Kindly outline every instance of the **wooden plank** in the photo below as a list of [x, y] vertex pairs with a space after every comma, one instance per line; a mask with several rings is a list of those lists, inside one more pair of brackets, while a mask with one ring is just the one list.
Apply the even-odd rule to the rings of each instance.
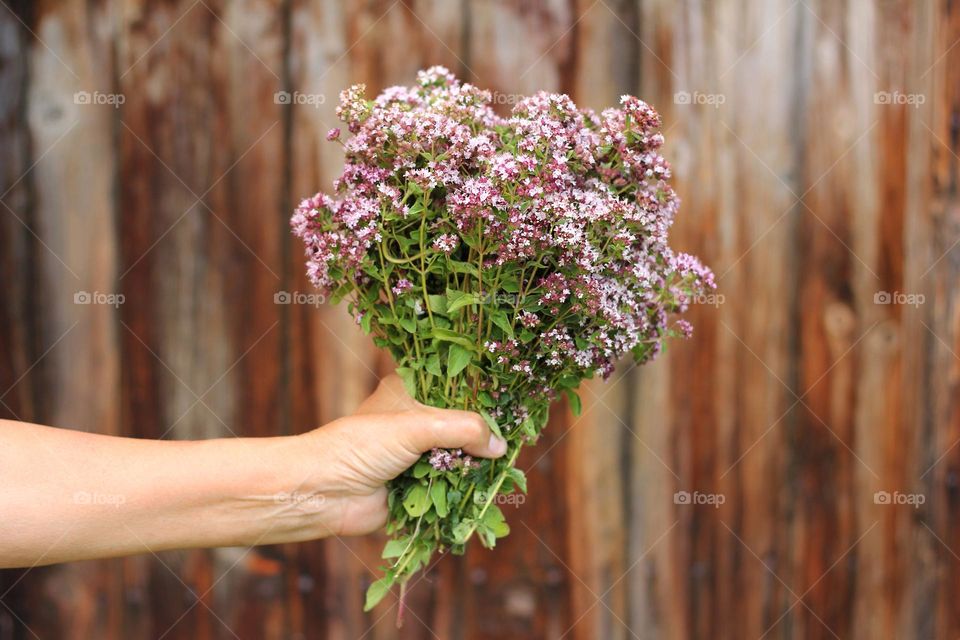
[[907, 220], [908, 264], [905, 275], [909, 286], [927, 295], [922, 315], [927, 326], [915, 326], [916, 346], [911, 352], [913, 405], [907, 405], [909, 424], [916, 432], [917, 456], [913, 468], [915, 475], [911, 488], [927, 495], [929, 508], [920, 518], [909, 518], [910, 536], [902, 538], [912, 551], [904, 591], [911, 598], [910, 617], [902, 627], [917, 635], [952, 637], [960, 633], [960, 612], [956, 606], [960, 593], [960, 547], [957, 543], [959, 526], [956, 471], [960, 468], [960, 405], [957, 391], [960, 380], [960, 312], [956, 282], [960, 273], [958, 180], [960, 146], [957, 136], [957, 105], [960, 100], [960, 52], [954, 46], [960, 36], [960, 13], [954, 3], [940, 2], [917, 7], [913, 40], [914, 57], [906, 73], [909, 90], [925, 93], [928, 102], [919, 109], [908, 109], [910, 145], [906, 179], [909, 183]]
[[[854, 463], [855, 482], [850, 499], [854, 530], [858, 533], [873, 528], [850, 555], [857, 559], [853, 586], [856, 602], [849, 602], [852, 632], [858, 637], [886, 637], [916, 634], [911, 612], [918, 602], [903, 590], [908, 581], [909, 554], [899, 549], [916, 525], [910, 509], [874, 503], [874, 491], [908, 493], [917, 473], [915, 466], [921, 440], [909, 437], [916, 427], [909, 404], [916, 401], [917, 361], [908, 345], [922, 328], [919, 309], [898, 305], [876, 305], [877, 292], [903, 292], [916, 284], [907, 281], [907, 271], [918, 259], [908, 254], [907, 228], [912, 215], [922, 218], [928, 195], [912, 190], [911, 184], [900, 178], [918, 149], [911, 144], [909, 130], [917, 109], [881, 103], [875, 97], [915, 90], [910, 69], [932, 53], [929, 38], [918, 39], [923, 16], [905, 3], [884, 5], [853, 7], [846, 18], [833, 14], [827, 24], [845, 24], [851, 52], [860, 53], [860, 60], [846, 55], [843, 90], [866, 99], [850, 100], [852, 107], [846, 114], [852, 130], [875, 126], [839, 166], [839, 180], [826, 188], [845, 192], [842, 198], [849, 206], [854, 275], [851, 279], [857, 319], [855, 332], [864, 335], [856, 354], [856, 413], [852, 444], [859, 460]], [[885, 44], [890, 42], [917, 43], [892, 50]], [[831, 73], [830, 85], [838, 84], [837, 73]], [[851, 177], [863, 176], [858, 185]], [[875, 37], [879, 47], [870, 48]]]
[[[0, 158], [0, 269], [4, 285], [0, 288], [0, 398], [0, 416], [6, 419], [37, 420], [39, 410], [37, 401], [39, 373], [27, 373], [40, 354], [36, 325], [30, 320], [36, 316], [38, 284], [36, 280], [37, 242], [28, 177], [31, 156], [28, 132], [23, 125], [28, 73], [29, 34], [19, 20], [33, 22], [28, 10], [17, 9], [0, 12], [0, 145], [5, 151]], [[36, 611], [32, 604], [37, 596], [33, 587], [39, 580], [27, 579], [24, 570], [2, 570], [0, 574], [0, 592], [5, 607], [0, 607], [0, 638], [11, 638], [24, 626], [35, 623]]]
[[7, 418], [33, 419], [37, 411], [35, 393], [34, 376], [24, 376], [39, 355], [34, 323], [30, 322], [36, 307], [36, 249], [39, 245], [33, 220], [29, 173], [31, 158], [29, 136], [23, 122], [26, 106], [26, 91], [28, 68], [28, 33], [19, 20], [30, 20], [29, 12], [21, 10], [22, 16], [6, 10], [0, 16], [0, 88], [0, 139], [6, 152], [0, 156], [0, 266], [3, 276], [3, 302], [0, 306], [0, 384], [0, 414]]
[[[102, 4], [39, 2], [27, 18], [33, 35], [29, 39], [25, 110], [20, 112], [22, 135], [29, 136], [30, 170], [23, 183], [29, 194], [29, 205], [23, 198], [17, 203], [36, 235], [30, 243], [33, 256], [24, 262], [34, 273], [26, 285], [35, 289], [25, 302], [36, 306], [32, 330], [41, 349], [18, 375], [30, 372], [36, 410], [28, 417], [61, 426], [112, 434], [119, 433], [119, 355], [116, 329], [117, 307], [101, 303], [116, 295], [116, 244], [113, 225], [116, 213], [113, 197], [116, 157], [111, 134], [115, 109], [110, 103], [112, 72], [109, 33], [94, 28], [107, 14]], [[118, 629], [119, 617], [112, 612], [101, 612], [96, 603], [121, 598], [120, 584], [114, 577], [119, 561], [80, 563], [28, 572], [24, 580], [35, 610], [23, 620], [31, 631], [43, 636], [84, 635], [109, 635]], [[53, 618], [40, 614], [46, 607], [61, 612]], [[43, 361], [39, 369], [28, 369], [41, 355]], [[97, 99], [107, 95], [107, 105]]]
[[[184, 2], [172, 7], [130, 7], [125, 17], [122, 84], [136, 94], [125, 109], [121, 135], [126, 167], [134, 169], [126, 177], [125, 200], [151, 214], [124, 227], [126, 255], [124, 281], [137, 290], [138, 304], [128, 321], [128, 354], [133, 368], [149, 372], [160, 384], [145, 382], [160, 398], [131, 398], [134, 413], [148, 401], [164, 408], [151, 436], [193, 437], [275, 434], [284, 428], [281, 419], [281, 306], [273, 303], [280, 286], [282, 239], [286, 233], [283, 186], [283, 130], [276, 92], [280, 87], [284, 36], [282, 14], [272, 1], [237, 4]], [[283, 582], [271, 549], [164, 554], [147, 579], [182, 597], [166, 597], [169, 605], [152, 624], [160, 633], [175, 624], [172, 634], [220, 636], [226, 627], [258, 628], [263, 636], [283, 635]], [[181, 612], [195, 602], [191, 592], [202, 595], [202, 605], [194, 607], [178, 622]], [[154, 305], [157, 294], [166, 304]]]
[[[220, 179], [240, 154], [231, 135], [229, 80], [224, 49], [228, 35], [212, 9], [198, 3], [182, 2], [169, 4], [129, 3], [118, 16], [118, 83], [127, 98], [117, 130], [121, 156], [121, 210], [138, 212], [119, 219], [122, 252], [120, 282], [129, 299], [123, 313], [124, 368], [132, 373], [124, 390], [126, 432], [134, 436], [191, 438], [230, 435], [228, 428], [236, 431], [240, 405], [237, 379], [229, 377], [203, 395], [248, 347], [238, 345], [231, 324], [237, 314], [226, 307], [237, 300], [229, 295], [230, 266], [239, 278], [233, 237], [216, 219], [229, 205], [229, 184]], [[132, 625], [166, 637], [212, 637], [221, 627], [204, 606], [216, 606], [212, 592], [215, 556], [209, 551], [162, 552], [155, 558], [131, 558], [133, 587], [145, 591], [146, 606], [130, 612]]]
[[[782, 486], [783, 415], [790, 396], [781, 380], [790, 380], [790, 278], [794, 256], [789, 247], [794, 213], [789, 175], [794, 164], [796, 138], [784, 137], [795, 115], [791, 106], [798, 61], [791, 56], [799, 17], [788, 1], [746, 6], [729, 3], [701, 5], [653, 2], [642, 5], [639, 36], [643, 42], [642, 96], [660, 109], [666, 124], [666, 152], [674, 167], [676, 188], [683, 202], [673, 234], [675, 246], [700, 256], [716, 270], [722, 305], [695, 305], [689, 317], [697, 329], [691, 342], [674, 345], [662, 362], [644, 369], [637, 378], [638, 402], [632, 423], [642, 442], [634, 444], [633, 492], [646, 514], [634, 514], [633, 548], [648, 553], [632, 584], [648, 601], [634, 599], [636, 627], [657, 629], [663, 637], [759, 637], [778, 614], [772, 603], [780, 585], [764, 565], [765, 561], [779, 573], [781, 498], [772, 488]], [[727, 500], [721, 508], [672, 504], [674, 491], [719, 493]]]
[[[226, 435], [272, 436], [288, 429], [284, 419], [285, 391], [282, 376], [287, 351], [281, 348], [285, 305], [276, 303], [275, 295], [282, 289], [283, 244], [288, 234], [285, 188], [284, 108], [276, 96], [281, 86], [285, 51], [284, 17], [276, 1], [254, 0], [240, 3], [208, 3], [211, 37], [219, 45], [210, 59], [222, 62], [213, 69], [213, 83], [223, 85], [223, 133], [228, 151], [214, 179], [219, 181], [210, 193], [208, 224], [211, 242], [222, 247], [221, 261], [210, 264], [211, 274], [216, 270], [223, 293], [224, 320], [232, 342], [231, 363], [200, 389], [216, 384], [234, 388], [236, 394], [224, 406], [224, 413], [235, 412]], [[267, 638], [286, 637], [284, 570], [287, 559], [280, 548], [258, 547], [251, 549], [214, 551], [215, 612], [229, 628]], [[217, 635], [224, 635], [223, 625], [212, 619]]]
[[[851, 634], [850, 619], [845, 615], [852, 599], [852, 548], [863, 532], [852, 520], [858, 497], [852, 492], [853, 479], [879, 478], [878, 471], [855, 456], [860, 444], [854, 438], [852, 381], [859, 352], [849, 353], [871, 325], [862, 323], [853, 287], [870, 270], [850, 247], [854, 242], [851, 198], [847, 188], [857, 168], [847, 151], [869, 134], [871, 122], [836, 108], [836, 102], [867, 104], [863, 99], [853, 102], [852, 78], [874, 73], [847, 41], [852, 29], [872, 29], [872, 7], [863, 4], [856, 20], [847, 19], [843, 6], [811, 3], [801, 15], [809, 34], [809, 50], [823, 53], [813, 57], [803, 108], [807, 141], [801, 172], [800, 187], [804, 205], [800, 213], [799, 236], [800, 254], [809, 258], [809, 266], [799, 274], [799, 304], [795, 320], [799, 329], [799, 387], [806, 395], [798, 410], [796, 428], [790, 443], [797, 475], [796, 517], [791, 524], [795, 541], [790, 554], [792, 591], [803, 595], [804, 606], [793, 607], [779, 624], [793, 626], [806, 636], [821, 638]], [[899, 363], [894, 361], [887, 370], [892, 385], [899, 384]], [[903, 256], [889, 246], [891, 262], [899, 267]], [[898, 411], [892, 406], [887, 420], [898, 421]], [[790, 604], [797, 596], [785, 593], [784, 604]], [[899, 210], [899, 203], [891, 200], [888, 211]]]

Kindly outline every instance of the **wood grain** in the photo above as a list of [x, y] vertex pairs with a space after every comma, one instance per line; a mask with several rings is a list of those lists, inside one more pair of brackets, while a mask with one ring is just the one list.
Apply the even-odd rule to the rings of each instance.
[[[494, 550], [443, 558], [415, 584], [404, 629], [394, 629], [395, 598], [364, 615], [361, 598], [378, 567], [382, 536], [249, 549], [195, 550], [0, 574], [0, 638], [452, 638], [944, 638], [960, 636], [960, 304], [960, 202], [960, 16], [955, 2], [779, 0], [764, 3], [645, 0], [368, 0], [352, 3], [298, 0], [71, 0], [6, 3], [0, 17], [0, 415], [134, 437], [194, 438], [303, 432], [352, 411], [391, 367], [339, 306], [276, 303], [277, 293], [310, 294], [300, 245], [288, 234], [288, 214], [299, 199], [329, 185], [343, 165], [340, 146], [325, 141], [340, 89], [362, 81], [371, 96], [390, 85], [412, 83], [417, 69], [440, 63], [493, 93], [499, 111], [538, 89], [568, 92], [579, 105], [601, 109], [634, 92], [659, 109], [682, 208], [672, 233], [676, 248], [702, 256], [716, 270], [719, 296], [692, 304], [693, 340], [672, 344], [657, 362], [584, 386], [581, 418], [558, 404], [541, 444], [520, 458], [530, 477], [530, 496], [505, 510], [513, 532]], [[124, 295], [121, 306], [75, 304], [79, 292]], [[919, 507], [876, 503], [877, 492], [923, 498]], [[122, 105], [82, 104], [76, 92], [123, 97]], [[720, 505], [677, 503], [677, 491], [722, 500]], [[885, 304], [882, 293], [923, 296], [918, 304]]]

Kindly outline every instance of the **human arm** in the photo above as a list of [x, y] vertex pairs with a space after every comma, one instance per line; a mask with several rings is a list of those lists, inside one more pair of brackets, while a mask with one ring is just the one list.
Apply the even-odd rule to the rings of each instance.
[[474, 455], [496, 458], [506, 452], [506, 444], [493, 438], [480, 417], [468, 412], [434, 409], [417, 403], [406, 395], [398, 378], [391, 375], [355, 413], [302, 435], [261, 438], [226, 438], [198, 441], [147, 440], [107, 436], [12, 421], [0, 421], [0, 567], [30, 566], [171, 549], [285, 543], [324, 537], [367, 533], [382, 526], [387, 516], [385, 483], [413, 464], [423, 452], [434, 447], [461, 448]]

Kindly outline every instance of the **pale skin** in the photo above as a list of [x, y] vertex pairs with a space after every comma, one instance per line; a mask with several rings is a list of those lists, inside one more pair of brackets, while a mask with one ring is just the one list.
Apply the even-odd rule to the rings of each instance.
[[385, 483], [412, 465], [422, 453], [434, 447], [459, 448], [475, 456], [494, 458], [506, 453], [506, 442], [493, 437], [480, 416], [470, 412], [430, 408], [409, 398], [397, 376], [389, 376], [353, 414], [301, 435], [263, 438], [231, 438], [197, 441], [162, 441], [114, 437], [0, 419], [0, 568], [23, 567], [177, 549], [300, 542], [335, 535], [361, 535], [383, 527], [387, 516]]

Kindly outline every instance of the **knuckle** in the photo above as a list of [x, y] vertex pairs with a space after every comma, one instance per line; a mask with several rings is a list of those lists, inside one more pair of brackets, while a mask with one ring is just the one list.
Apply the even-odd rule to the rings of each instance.
[[470, 413], [467, 422], [471, 440], [479, 442], [483, 441], [486, 436], [487, 428], [486, 424], [480, 416], [474, 413]]
[[436, 440], [444, 434], [445, 428], [445, 421], [441, 412], [435, 409], [429, 408], [427, 410], [415, 411], [415, 418], [424, 428], [433, 440]]

